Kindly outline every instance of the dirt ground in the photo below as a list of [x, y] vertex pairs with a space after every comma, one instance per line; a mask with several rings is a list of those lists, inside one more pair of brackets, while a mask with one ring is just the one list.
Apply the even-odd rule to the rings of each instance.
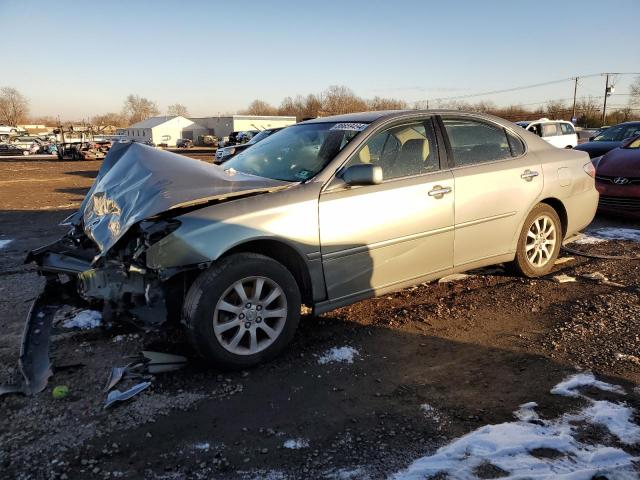
[[[126, 357], [147, 349], [194, 355], [179, 331], [142, 332], [129, 324], [55, 335], [52, 354], [57, 370], [46, 391], [34, 398], [6, 395], [0, 402], [0, 478], [305, 478], [383, 478], [408, 466], [412, 461], [481, 426], [514, 420], [513, 413], [522, 403], [536, 401], [541, 414], [550, 419], [577, 407], [578, 400], [550, 394], [550, 389], [569, 374], [584, 369], [626, 389], [630, 406], [640, 405], [637, 386], [640, 381], [640, 260], [605, 260], [574, 256], [547, 278], [531, 280], [509, 276], [502, 268], [484, 269], [463, 280], [449, 283], [430, 283], [314, 317], [304, 316], [293, 343], [279, 359], [248, 371], [229, 373], [208, 369], [195, 359], [184, 370], [156, 375], [150, 388], [127, 403], [105, 411], [103, 389], [110, 368], [130, 362]], [[0, 253], [0, 381], [14, 372], [24, 318], [42, 283], [32, 266], [21, 264], [28, 250], [58, 238], [65, 230], [56, 224], [77, 209], [101, 162], [71, 162], [0, 159], [0, 240], [12, 240]], [[581, 250], [616, 255], [640, 256], [640, 243], [619, 240], [575, 246]], [[320, 364], [317, 359], [330, 348], [346, 346], [358, 350], [353, 363]], [[52, 398], [53, 386], [68, 385], [70, 394], [62, 400]], [[622, 225], [619, 221], [598, 217], [591, 228]], [[551, 277], [560, 273], [577, 277], [577, 282], [558, 284]], [[614, 283], [603, 283], [580, 276], [598, 271]], [[427, 418], [420, 406], [428, 403], [439, 415]], [[625, 451], [638, 456], [639, 445], [624, 445]], [[286, 441], [298, 439], [300, 448], [286, 448]]]

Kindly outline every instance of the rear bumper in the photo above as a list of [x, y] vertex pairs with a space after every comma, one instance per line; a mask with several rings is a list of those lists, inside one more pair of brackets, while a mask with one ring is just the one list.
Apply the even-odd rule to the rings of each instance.
[[594, 187], [585, 191], [565, 199], [564, 202], [567, 212], [568, 222], [565, 238], [573, 235], [588, 226], [592, 221], [595, 216], [598, 207], [599, 197], [599, 193]]

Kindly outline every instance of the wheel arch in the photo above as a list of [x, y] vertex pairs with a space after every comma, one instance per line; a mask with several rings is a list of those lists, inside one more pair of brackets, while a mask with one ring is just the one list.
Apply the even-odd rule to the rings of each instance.
[[308, 265], [302, 254], [294, 247], [282, 241], [275, 239], [254, 239], [236, 245], [223, 253], [218, 259], [237, 253], [257, 253], [272, 258], [286, 267], [294, 277], [298, 285], [303, 303], [309, 306], [313, 304], [313, 290], [311, 277]]
[[566, 208], [562, 202], [562, 201], [557, 198], [553, 197], [549, 197], [539, 201], [538, 203], [542, 203], [548, 205], [555, 210], [559, 217], [561, 222], [562, 230], [562, 239], [564, 239], [568, 230], [568, 216]]

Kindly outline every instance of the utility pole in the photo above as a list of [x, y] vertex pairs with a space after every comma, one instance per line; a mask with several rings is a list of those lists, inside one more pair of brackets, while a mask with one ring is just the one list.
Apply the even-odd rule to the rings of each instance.
[[607, 98], [609, 94], [609, 74], [606, 74], [606, 80], [605, 89], [604, 102], [602, 116], [602, 120], [601, 122], [603, 127], [605, 125], [606, 117], [606, 112]]
[[576, 115], [576, 103], [577, 89], [579, 77], [575, 77], [574, 82], [575, 80], [574, 87], [573, 102], [572, 119], [572, 123], [577, 118]]

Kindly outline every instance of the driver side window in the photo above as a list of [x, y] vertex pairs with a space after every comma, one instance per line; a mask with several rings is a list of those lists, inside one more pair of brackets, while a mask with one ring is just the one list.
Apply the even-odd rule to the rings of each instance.
[[376, 165], [382, 167], [384, 180], [413, 176], [428, 173], [439, 169], [439, 161], [433, 126], [431, 120], [416, 122], [390, 128], [377, 134], [363, 145], [357, 153], [346, 163], [345, 168], [356, 164], [365, 163]]

